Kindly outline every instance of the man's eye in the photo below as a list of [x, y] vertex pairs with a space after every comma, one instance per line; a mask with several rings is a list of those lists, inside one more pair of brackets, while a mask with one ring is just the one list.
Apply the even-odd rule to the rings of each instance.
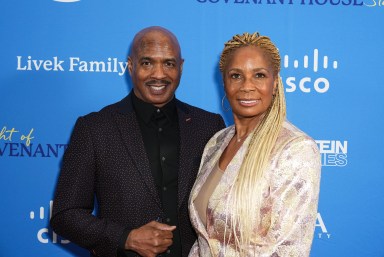
[[164, 64], [168, 67], [175, 67], [175, 63], [171, 62], [167, 62]]
[[143, 66], [149, 66], [150, 64], [150, 62], [148, 61], [144, 61], [140, 64]]
[[234, 79], [238, 79], [241, 78], [241, 75], [237, 73], [232, 73], [234, 74], [230, 74], [230, 78]]

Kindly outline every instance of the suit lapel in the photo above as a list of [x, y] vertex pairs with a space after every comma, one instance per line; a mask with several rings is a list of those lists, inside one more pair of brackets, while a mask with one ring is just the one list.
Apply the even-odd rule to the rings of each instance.
[[188, 194], [189, 196], [188, 186], [191, 182], [190, 180], [194, 178], [194, 170], [196, 169], [192, 155], [194, 148], [196, 137], [191, 136], [191, 131], [197, 128], [196, 127], [195, 121], [194, 121], [185, 105], [178, 101], [177, 106], [179, 123], [180, 135], [180, 147], [179, 166], [178, 191], [178, 207], [179, 209], [184, 199]]
[[150, 193], [156, 201], [161, 209], [161, 203], [157, 191], [152, 173], [150, 169], [149, 162], [144, 146], [140, 129], [132, 104], [130, 95], [129, 95], [116, 105], [117, 111], [113, 116], [121, 136], [127, 150], [128, 154], [132, 159], [137, 169], [145, 183]]

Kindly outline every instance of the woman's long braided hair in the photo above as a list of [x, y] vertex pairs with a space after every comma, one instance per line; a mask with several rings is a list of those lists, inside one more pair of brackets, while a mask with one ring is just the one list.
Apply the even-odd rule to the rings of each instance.
[[254, 240], [257, 230], [262, 222], [261, 211], [263, 195], [263, 177], [264, 171], [269, 167], [271, 153], [283, 124], [286, 117], [286, 107], [283, 84], [280, 75], [279, 77], [281, 58], [278, 50], [268, 37], [259, 35], [256, 31], [254, 34], [245, 33], [241, 35], [236, 35], [226, 43], [221, 55], [219, 64], [220, 70], [224, 77], [226, 66], [233, 53], [239, 48], [249, 46], [254, 46], [262, 49], [267, 56], [269, 56], [275, 78], [278, 84], [271, 105], [255, 130], [252, 135], [248, 149], [234, 184], [232, 185], [230, 197], [227, 204], [232, 207], [227, 216], [227, 222], [230, 222], [231, 231], [225, 233], [224, 241], [233, 242], [238, 251], [240, 251], [240, 256], [245, 256], [250, 245], [257, 243]]

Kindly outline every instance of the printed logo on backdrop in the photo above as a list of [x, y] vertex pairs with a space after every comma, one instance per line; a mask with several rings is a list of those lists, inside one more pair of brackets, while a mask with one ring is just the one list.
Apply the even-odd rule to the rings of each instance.
[[120, 76], [124, 75], [127, 69], [127, 62], [123, 61], [119, 61], [118, 58], [109, 57], [105, 59], [101, 60], [87, 60], [80, 57], [70, 57], [62, 59], [56, 56], [52, 57], [48, 59], [42, 59], [37, 57], [29, 56], [16, 56], [17, 65], [16, 68], [17, 71], [22, 71], [26, 72], [30, 71], [41, 72], [62, 72], [66, 71], [71, 72], [81, 72], [85, 73], [89, 72], [102, 73], [114, 73]]
[[214, 4], [225, 4], [232, 5], [245, 4], [250, 6], [269, 5], [288, 5], [323, 6], [337, 6], [348, 7], [346, 6], [355, 7], [379, 7], [384, 6], [384, 0], [194, 0], [201, 4], [207, 4], [205, 3]]
[[66, 149], [68, 144], [51, 144], [35, 143], [34, 128], [23, 131], [14, 127], [10, 128], [4, 125], [0, 131], [0, 157], [33, 157], [31, 158], [42, 157], [49, 158], [51, 157], [56, 158], [60, 158]]
[[[38, 230], [36, 235], [37, 239], [40, 243], [47, 244], [51, 242], [55, 244], [57, 243], [62, 244], [67, 244], [71, 242], [69, 240], [61, 239], [51, 228], [47, 228], [45, 227]], [[35, 221], [44, 221], [45, 224], [47, 224], [47, 218], [49, 221], [52, 215], [52, 207], [53, 201], [49, 201], [49, 210], [47, 213], [46, 208], [45, 209], [42, 205], [37, 212], [33, 211], [30, 211], [29, 216], [30, 220]]]
[[365, 6], [370, 7], [381, 7], [383, 6], [384, 8], [384, 0], [365, 0], [364, 3]]
[[78, 2], [81, 0], [52, 0], [56, 2], [69, 3]]
[[[307, 55], [297, 58], [288, 55], [284, 55], [282, 59], [282, 67], [296, 74], [300, 74], [300, 76], [288, 75], [285, 79], [286, 92], [320, 93], [321, 94], [325, 93], [331, 88], [331, 83], [327, 76], [339, 68], [339, 62], [330, 58], [326, 55], [320, 55], [318, 49], [314, 49], [312, 55]], [[22, 72], [62, 72], [99, 73], [114, 73], [120, 76], [124, 75], [127, 69], [127, 61], [121, 61], [117, 58], [109, 57], [103, 60], [86, 60], [79, 57], [70, 57], [62, 59], [56, 56], [48, 59], [37, 58], [30, 56], [16, 56], [16, 70]]]
[[313, 92], [322, 94], [327, 92], [330, 88], [331, 84], [329, 80], [326, 76], [331, 73], [338, 69], [339, 64], [337, 60], [332, 60], [326, 55], [323, 56], [319, 54], [319, 49], [314, 49], [312, 55], [305, 55], [299, 58], [294, 58], [288, 55], [282, 56], [282, 68], [289, 70], [289, 72], [293, 71], [298, 74], [303, 74], [299, 76], [287, 76], [284, 83], [286, 92], [290, 93], [298, 91], [305, 93], [309, 93]]
[[[367, 0], [363, 1], [359, 0], [295, 0], [237, 0], [196, 0], [197, 2], [202, 3], [211, 3], [215, 4], [219, 3], [232, 4], [244, 4], [267, 5], [294, 5], [292, 4], [301, 5], [313, 5], [317, 6], [318, 5], [323, 6], [321, 5], [340, 6], [353, 6], [357, 7], [361, 6], [372, 7], [379, 7], [384, 6], [384, 0]], [[67, 3], [71, 3], [78, 2], [81, 0], [52, 0], [56, 2]]]
[[328, 230], [325, 222], [321, 215], [321, 213], [317, 213], [317, 215], [315, 227], [315, 232], [314, 236], [315, 238], [324, 239], [329, 239], [331, 238], [331, 234]]
[[348, 161], [347, 162], [348, 146], [348, 141], [330, 140], [316, 140], [319, 149], [321, 154], [321, 158], [322, 166], [341, 167], [343, 167], [347, 165]]
[[[232, 4], [244, 4], [267, 5], [294, 5], [292, 4], [301, 5], [313, 5], [317, 6], [318, 5], [323, 6], [321, 5], [340, 6], [351, 6], [358, 7], [362, 6], [371, 7], [379, 7], [384, 6], [384, 0], [367, 0], [363, 1], [359, 0], [295, 0], [237, 0], [196, 0], [197, 2], [202, 3], [211, 3], [215, 4], [219, 3]], [[69, 3], [79, 2], [81, 0], [53, 0], [54, 2]]]

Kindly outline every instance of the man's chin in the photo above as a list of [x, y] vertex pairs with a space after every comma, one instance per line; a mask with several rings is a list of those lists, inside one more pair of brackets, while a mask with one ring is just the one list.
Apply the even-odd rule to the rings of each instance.
[[151, 95], [150, 99], [149, 99], [152, 104], [158, 107], [161, 107], [173, 99], [173, 95], [166, 94], [163, 94], [159, 95]]

